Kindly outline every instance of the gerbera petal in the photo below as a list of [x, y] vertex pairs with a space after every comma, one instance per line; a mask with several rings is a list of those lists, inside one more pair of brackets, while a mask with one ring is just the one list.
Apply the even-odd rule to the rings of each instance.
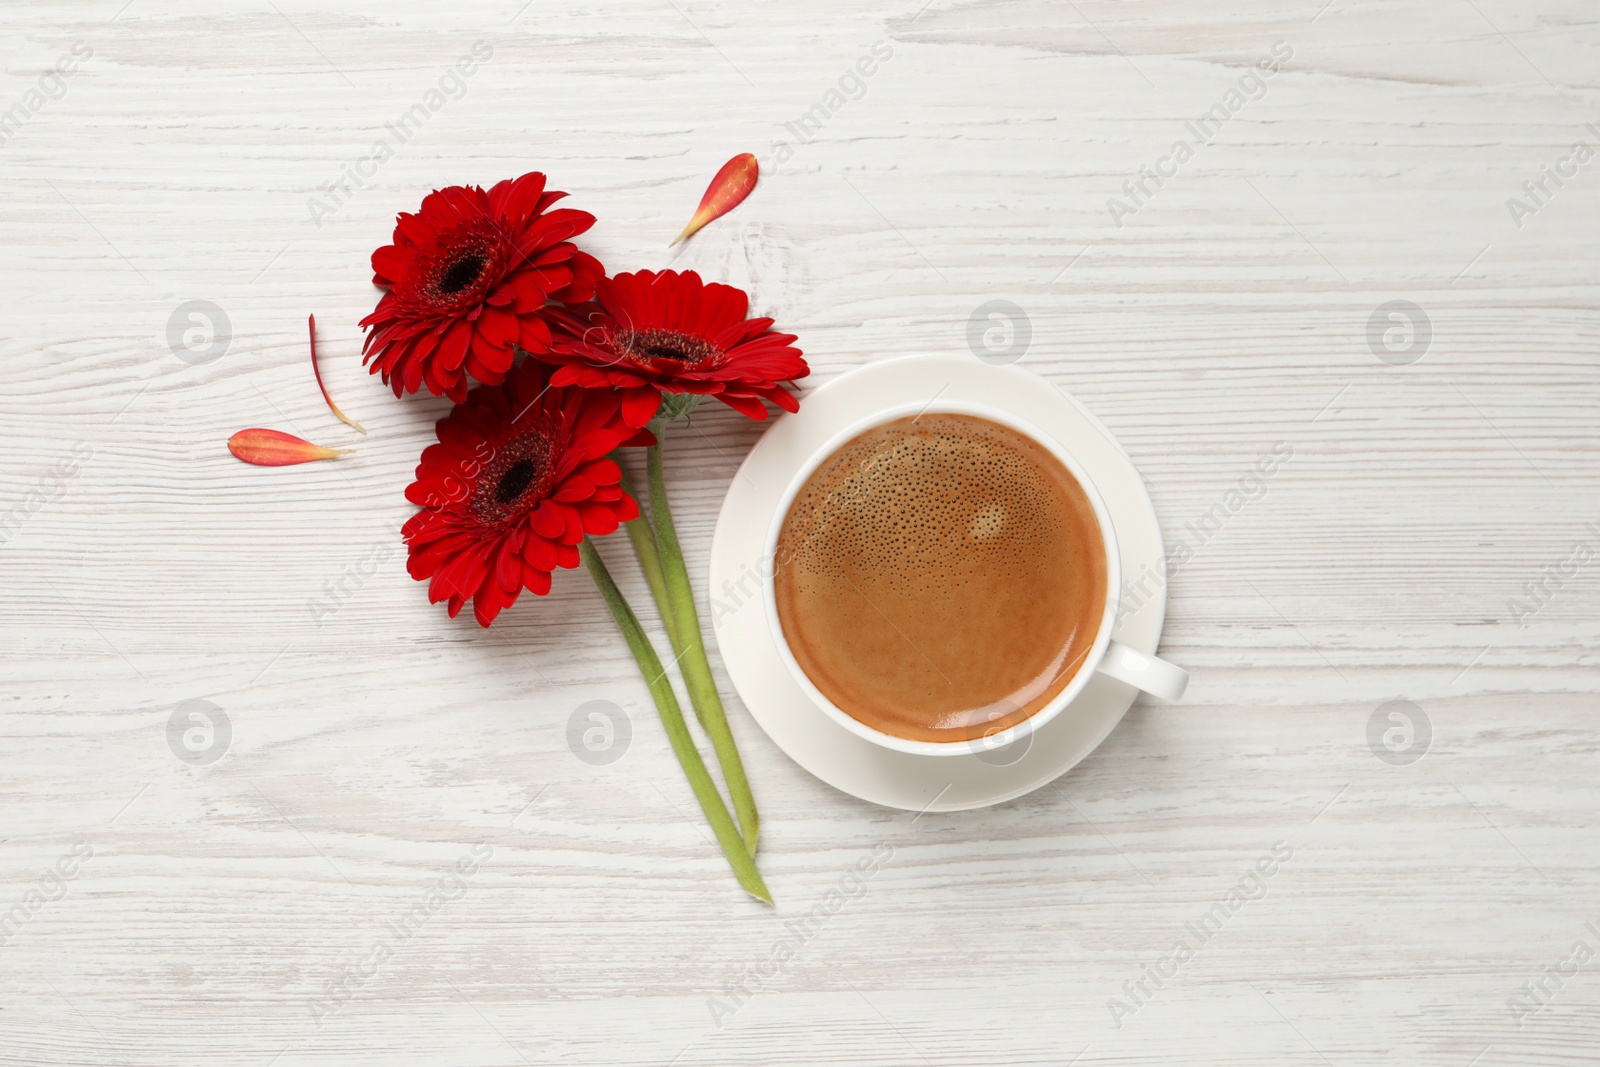
[[525, 541], [522, 554], [525, 563], [537, 570], [550, 571], [558, 567], [556, 547], [551, 541], [539, 536], [531, 536]]
[[485, 580], [473, 596], [473, 609], [475, 618], [479, 625], [486, 628], [491, 625], [504, 606], [508, 606], [508, 600], [515, 600], [514, 593], [509, 599], [503, 596], [497, 581], [491, 576]]
[[569, 506], [563, 506], [561, 512], [566, 527], [558, 546], [558, 550], [564, 546], [575, 546], [583, 540], [584, 533], [581, 519], [576, 510]]
[[760, 390], [761, 394], [769, 401], [786, 411], [792, 413], [798, 412], [800, 404], [797, 398], [787, 389], [780, 385], [767, 389]]
[[[745, 319], [748, 309], [748, 296], [740, 289], [720, 283], [714, 283], [705, 287], [705, 294], [701, 308], [700, 330], [706, 334], [716, 333], [730, 325]], [[770, 320], [755, 332], [771, 324]]]
[[498, 384], [502, 379], [502, 375], [496, 372], [494, 365], [482, 358], [475, 351], [469, 350], [464, 369], [474, 378], [487, 384]]
[[451, 324], [443, 339], [438, 346], [438, 360], [443, 368], [452, 371], [459, 369], [462, 365], [470, 346], [474, 331], [471, 323], [464, 318]]
[[514, 361], [514, 352], [510, 343], [499, 344], [481, 332], [474, 334], [470, 357], [493, 378], [486, 377], [475, 370], [473, 376], [486, 383], [496, 382], [501, 379]]
[[643, 427], [656, 415], [661, 403], [661, 396], [655, 388], [641, 387], [624, 391], [622, 408], [624, 421], [631, 427]]
[[403, 388], [406, 393], [414, 393], [420, 388], [423, 376], [424, 358], [426, 350], [424, 341], [420, 341], [406, 352], [404, 363], [393, 376], [397, 393]]
[[746, 396], [736, 396], [723, 393], [719, 393], [716, 398], [736, 411], [758, 421], [765, 420], [768, 416], [767, 410], [760, 400]]
[[546, 176], [540, 172], [530, 172], [516, 179], [499, 182], [489, 190], [488, 198], [491, 211], [506, 218], [521, 221], [537, 213], [539, 206], [538, 202], [546, 183]]
[[580, 469], [579, 473], [597, 486], [609, 486], [618, 484], [621, 480], [622, 473], [620, 465], [612, 459], [607, 458], [588, 464]]
[[509, 283], [515, 295], [515, 305], [513, 310], [520, 315], [530, 314], [542, 308], [548, 298], [548, 291], [542, 283], [542, 276], [539, 271], [525, 270], [515, 274]]
[[547, 212], [523, 232], [516, 242], [515, 249], [520, 256], [531, 259], [535, 253], [586, 231], [594, 225], [595, 217], [588, 212], [564, 208]]
[[590, 535], [601, 536], [614, 532], [620, 524], [615, 508], [602, 504], [577, 504], [585, 531]]
[[587, 479], [579, 475], [574, 475], [566, 478], [558, 489], [553, 498], [561, 503], [572, 503], [586, 500], [593, 495], [595, 485]]
[[521, 330], [518, 343], [523, 349], [531, 353], [540, 354], [548, 352], [551, 341], [551, 333], [548, 323], [542, 318], [536, 315], [524, 316], [520, 321]]
[[560, 301], [572, 303], [586, 301], [592, 298], [596, 284], [604, 275], [604, 267], [597, 258], [577, 249], [567, 264], [572, 276], [570, 283], [564, 288], [550, 294], [552, 298]]
[[554, 369], [551, 378], [551, 384], [557, 386], [575, 385], [591, 389], [604, 389], [612, 384], [604, 372], [587, 367], [576, 365], [562, 365]]
[[411, 257], [395, 245], [388, 245], [379, 248], [372, 253], [371, 262], [374, 273], [380, 280], [378, 284], [387, 285], [404, 275], [411, 262]]
[[523, 584], [531, 592], [539, 596], [547, 595], [551, 588], [551, 574], [549, 569], [538, 569], [524, 565], [523, 570]]
[[518, 339], [521, 331], [517, 316], [508, 311], [493, 307], [486, 307], [476, 324], [478, 334], [487, 339], [495, 346], [508, 347]]
[[508, 539], [502, 546], [496, 561], [497, 577], [502, 588], [511, 591], [519, 589], [521, 581], [521, 554]]
[[534, 532], [544, 538], [552, 540], [559, 538], [565, 529], [565, 523], [560, 510], [553, 500], [545, 500], [531, 516], [531, 522]]
[[440, 444], [452, 455], [458, 458], [464, 458], [476, 455], [487, 445], [484, 436], [463, 421], [446, 418], [438, 420], [435, 425], [435, 433]]
[[420, 362], [423, 376], [423, 382], [431, 392], [436, 395], [448, 393], [454, 378], [436, 361]]

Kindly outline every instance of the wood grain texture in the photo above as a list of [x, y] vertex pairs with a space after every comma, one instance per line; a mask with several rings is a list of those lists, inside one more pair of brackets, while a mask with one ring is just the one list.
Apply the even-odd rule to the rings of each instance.
[[[4, 8], [0, 115], [79, 41], [94, 55], [1, 144], [0, 509], [30, 511], [4, 544], [1, 911], [31, 900], [0, 952], [0, 1064], [1168, 1065], [1423, 1064], [1452, 1067], [1600, 1063], [1600, 957], [1549, 986], [1548, 1006], [1519, 1020], [1507, 1002], [1600, 930], [1598, 562], [1579, 569], [1528, 618], [1510, 604], [1600, 522], [1595, 412], [1600, 403], [1600, 160], [1586, 164], [1518, 227], [1506, 204], [1580, 142], [1600, 145], [1600, 23], [1583, 0], [1308, 0], [736, 4], [700, 0], [309, 4], [11, 0]], [[614, 269], [676, 265], [744, 286], [801, 339], [819, 383], [872, 358], [966, 348], [973, 309], [1000, 298], [1025, 310], [1033, 337], [1021, 363], [1080, 397], [1115, 431], [1146, 477], [1170, 545], [1185, 537], [1281, 441], [1293, 457], [1218, 526], [1173, 577], [1164, 653], [1195, 673], [1183, 707], [1140, 703], [1096, 755], [1054, 785], [996, 810], [915, 818], [838, 795], [789, 763], [724, 687], [764, 816], [762, 864], [778, 913], [743, 899], [705, 833], [631, 661], [585, 576], [569, 573], [486, 632], [429, 606], [398, 551], [404, 486], [442, 402], [394, 400], [360, 368], [357, 322], [374, 302], [366, 257], [426, 189], [544, 169], [600, 220], [588, 243]], [[670, 477], [692, 574], [702, 583], [717, 504], [760, 426], [711, 410], [670, 442]], [[314, 222], [308, 205], [481, 40], [494, 54], [339, 210]], [[1281, 41], [1293, 57], [1119, 227], [1107, 206]], [[1159, 989], [1144, 974], [1280, 840], [1294, 855]], [[336, 463], [267, 471], [237, 464], [222, 443], [243, 425], [271, 425], [359, 453]], [[751, 200], [677, 250], [665, 249], [722, 161], [748, 149], [768, 165]], [[634, 733], [621, 761], [591, 767], [568, 749], [568, 717], [596, 698], [622, 707]], [[189, 767], [167, 748], [168, 716], [194, 698], [224, 709], [232, 741], [218, 762]], [[1432, 747], [1406, 767], [1374, 758], [1367, 723], [1381, 703], [1403, 697], [1426, 712]], [[1389, 366], [1369, 346], [1368, 318], [1391, 299], [1425, 308], [1433, 339], [1419, 362]], [[234, 335], [221, 359], [191, 366], [168, 344], [168, 317], [191, 299], [223, 307]], [[359, 441], [322, 406], [303, 351], [305, 314], [318, 314], [330, 390], [372, 433]], [[787, 933], [876, 847], [889, 858], [826, 922]], [[878, 41], [892, 54], [836, 109], [827, 94]], [[60, 896], [47, 872], [79, 842], [93, 850]], [[605, 548], [636, 604], [646, 592], [620, 543]], [[350, 571], [363, 576], [332, 614], [314, 604]], [[821, 102], [829, 114], [804, 144], [786, 127]], [[1107, 1002], [1143, 979], [1137, 1010], [1115, 1021]], [[443, 884], [448, 901], [419, 923], [404, 918]], [[48, 473], [76, 448], [93, 453], [64, 479]], [[784, 938], [793, 958], [761, 972]]]

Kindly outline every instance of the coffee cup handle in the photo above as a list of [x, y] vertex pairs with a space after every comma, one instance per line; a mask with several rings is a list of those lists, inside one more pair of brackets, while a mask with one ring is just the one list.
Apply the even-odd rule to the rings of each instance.
[[1177, 701], [1182, 697], [1189, 680], [1188, 672], [1162, 659], [1136, 650], [1113, 639], [1098, 667], [1098, 671], [1167, 701]]

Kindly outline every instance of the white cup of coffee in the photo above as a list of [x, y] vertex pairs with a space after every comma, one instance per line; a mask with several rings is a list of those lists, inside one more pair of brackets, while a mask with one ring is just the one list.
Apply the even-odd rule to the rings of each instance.
[[768, 625], [785, 666], [808, 697], [841, 727], [884, 748], [921, 755], [961, 755], [1003, 748], [1031, 734], [1065, 710], [1098, 672], [1171, 702], [1180, 698], [1189, 678], [1182, 668], [1112, 640], [1122, 568], [1114, 528], [1104, 501], [1081, 463], [1047, 433], [1007, 412], [979, 404], [951, 400], [900, 405], [880, 411], [836, 433], [806, 460], [784, 491], [767, 534], [763, 597]]

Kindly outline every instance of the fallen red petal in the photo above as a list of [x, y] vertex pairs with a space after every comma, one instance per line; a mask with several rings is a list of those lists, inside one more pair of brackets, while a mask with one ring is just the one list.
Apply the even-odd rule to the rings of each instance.
[[728, 161], [717, 173], [708, 187], [693, 218], [669, 247], [684, 240], [706, 225], [730, 211], [743, 201], [755, 187], [759, 174], [759, 163], [752, 153], [743, 153]]
[[332, 400], [321, 376], [316, 347], [316, 327], [314, 313], [308, 317], [309, 326], [311, 363], [316, 381], [324, 399], [331, 412], [343, 422], [365, 435], [367, 431], [357, 422], [345, 415]]
[[319, 446], [295, 436], [271, 429], [249, 428], [236, 433], [228, 439], [228, 449], [238, 460], [255, 465], [268, 466], [283, 466], [328, 459], [347, 454], [350, 450], [334, 449]]

